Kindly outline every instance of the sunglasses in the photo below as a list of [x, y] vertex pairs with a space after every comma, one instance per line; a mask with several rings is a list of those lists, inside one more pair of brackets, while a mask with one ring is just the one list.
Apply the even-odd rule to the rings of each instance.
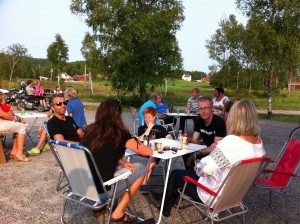
[[63, 101], [65, 102], [62, 102], [54, 103], [54, 105], [59, 106], [63, 105], [61, 104], [67, 105], [67, 102]]

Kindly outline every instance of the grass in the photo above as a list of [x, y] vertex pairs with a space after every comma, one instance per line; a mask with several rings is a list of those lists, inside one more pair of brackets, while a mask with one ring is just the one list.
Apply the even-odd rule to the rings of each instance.
[[258, 114], [259, 119], [262, 120], [269, 120], [282, 122], [293, 123], [299, 123], [300, 125], [300, 117], [296, 115], [288, 115], [278, 114], [274, 114], [273, 113], [272, 118], [268, 118], [266, 114]]
[[[111, 84], [109, 80], [103, 80], [101, 81], [93, 82], [94, 95], [92, 95], [88, 89], [89, 83], [81, 81], [79, 82], [66, 82], [61, 84], [62, 90], [69, 86], [72, 86], [77, 89], [81, 100], [87, 102], [100, 102], [104, 99], [112, 97], [121, 99], [122, 103], [127, 106], [132, 105], [138, 107], [140, 104], [138, 96], [132, 93], [119, 95], [111, 89]], [[175, 80], [169, 83], [167, 94], [164, 98], [167, 103], [171, 106], [186, 105], [187, 100], [191, 95], [191, 89], [195, 87], [200, 87], [200, 94], [203, 96], [214, 97], [214, 87], [206, 83], [193, 82], [189, 82], [181, 80]], [[273, 94], [272, 101], [272, 109], [293, 110], [300, 110], [300, 90], [292, 91], [290, 97], [288, 97], [288, 91], [283, 89], [276, 94]], [[267, 98], [263, 95], [262, 91], [253, 90], [251, 97], [258, 109], [267, 109]], [[54, 90], [57, 83], [54, 81], [43, 81], [43, 87]], [[235, 91], [225, 91], [225, 95], [232, 99], [236, 97]], [[153, 91], [160, 92], [164, 94], [165, 90], [165, 86], [160, 86]], [[239, 98], [247, 98], [245, 89], [239, 92]], [[8, 80], [3, 80], [2, 87], [8, 87]], [[14, 87], [18, 87], [18, 82], [14, 82], [11, 86]], [[84, 84], [86, 84], [86, 88], [84, 88]]]

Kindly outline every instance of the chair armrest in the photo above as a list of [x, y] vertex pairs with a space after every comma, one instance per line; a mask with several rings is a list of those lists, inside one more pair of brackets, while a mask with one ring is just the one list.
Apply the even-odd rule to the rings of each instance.
[[267, 169], [266, 169], [262, 172], [265, 173], [273, 173], [285, 175], [290, 176], [298, 177], [298, 175], [293, 173], [281, 172], [273, 170]]
[[113, 184], [121, 180], [125, 180], [126, 179], [131, 175], [131, 171], [128, 171], [111, 179], [103, 183], [104, 186], [108, 186]]
[[215, 192], [203, 185], [198, 182], [192, 178], [188, 176], [184, 176], [183, 179], [187, 182], [195, 185], [208, 193], [214, 196], [216, 196], [219, 194]]

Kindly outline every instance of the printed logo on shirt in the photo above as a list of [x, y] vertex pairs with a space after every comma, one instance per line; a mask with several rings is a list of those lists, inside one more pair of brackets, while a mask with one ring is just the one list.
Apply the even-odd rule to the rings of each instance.
[[200, 133], [203, 133], [207, 135], [214, 135], [217, 133], [214, 131], [209, 132], [204, 129], [200, 129]]

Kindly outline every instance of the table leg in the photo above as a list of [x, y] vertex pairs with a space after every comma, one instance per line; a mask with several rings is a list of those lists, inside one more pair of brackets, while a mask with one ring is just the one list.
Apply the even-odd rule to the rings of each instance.
[[169, 175], [171, 165], [172, 161], [172, 157], [171, 159], [169, 159], [168, 163], [168, 167], [167, 169], [165, 183], [164, 187], [163, 196], [161, 204], [161, 210], [160, 208], [159, 218], [157, 222], [159, 224], [161, 222], [163, 209], [165, 200], [165, 196], [167, 188]]

